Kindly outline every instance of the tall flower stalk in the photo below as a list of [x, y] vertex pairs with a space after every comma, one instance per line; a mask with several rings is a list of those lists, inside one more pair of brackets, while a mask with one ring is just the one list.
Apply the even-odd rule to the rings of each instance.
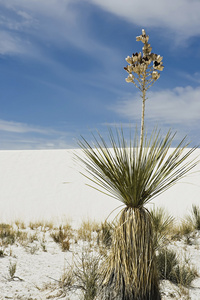
[[157, 71], [162, 71], [164, 67], [162, 61], [163, 57], [159, 55], [152, 53], [152, 48], [148, 41], [149, 41], [149, 37], [146, 33], [144, 29], [142, 29], [142, 35], [136, 37], [136, 41], [141, 41], [144, 45], [142, 49], [142, 54], [141, 52], [137, 53], [133, 53], [131, 57], [127, 56], [126, 60], [129, 64], [124, 68], [129, 74], [125, 81], [131, 82], [141, 91], [142, 105], [141, 127], [140, 140], [140, 150], [143, 146], [144, 134], [144, 123], [145, 107], [145, 103], [147, 99], [146, 94], [147, 91], [155, 82], [160, 77], [160, 73]]
[[170, 149], [175, 136], [169, 131], [163, 139], [159, 131], [153, 131], [149, 139], [144, 138], [144, 116], [146, 96], [146, 92], [160, 76], [159, 71], [163, 71], [162, 59], [159, 55], [151, 53], [151, 48], [148, 42], [149, 38], [143, 29], [141, 36], [137, 37], [137, 41], [144, 42], [143, 53], [136, 53], [126, 59], [129, 64], [126, 69], [129, 74], [126, 80], [133, 83], [141, 91], [141, 95], [143, 102], [142, 109], [141, 132], [139, 138], [136, 131], [134, 138], [127, 143], [123, 130], [109, 131], [109, 140], [112, 147], [108, 146], [101, 134], [93, 135], [95, 141], [92, 145], [83, 138], [78, 142], [83, 151], [85, 157], [78, 157], [83, 163], [89, 175], [85, 175], [93, 182], [95, 188], [123, 203], [124, 207], [119, 214], [114, 232], [110, 251], [104, 263], [101, 272], [102, 278], [102, 291], [101, 300], [161, 300], [156, 266], [155, 253], [155, 247], [151, 215], [147, 209], [146, 204], [169, 188], [186, 175], [198, 163], [194, 160], [187, 160], [196, 148], [187, 149], [188, 145], [184, 138], [175, 149]]

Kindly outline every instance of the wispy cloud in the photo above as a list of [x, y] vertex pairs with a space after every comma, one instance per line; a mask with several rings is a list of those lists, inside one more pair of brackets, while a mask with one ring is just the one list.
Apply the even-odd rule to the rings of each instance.
[[200, 6], [200, 0], [167, 0], [156, 0], [152, 1], [146, 0], [141, 1], [139, 0], [127, 0], [122, 2], [121, 0], [86, 0], [89, 2], [95, 4], [99, 6], [103, 9], [120, 17], [136, 25], [143, 26], [162, 28], [169, 29], [173, 35], [174, 40], [186, 38], [200, 34], [200, 20], [199, 16]]
[[68, 131], [57, 130], [47, 127], [32, 126], [32, 125], [19, 122], [0, 120], [0, 139], [1, 141], [0, 150], [5, 149], [43, 149], [70, 148], [74, 148], [75, 144], [73, 144], [72, 139], [71, 133], [66, 132]]
[[13, 35], [4, 31], [0, 31], [0, 53], [1, 55], [10, 54], [21, 54], [26, 52], [27, 46], [27, 44], [25, 48], [24, 42], [20, 38]]
[[[106, 79], [111, 78], [111, 68], [108, 67], [108, 63], [116, 66], [120, 60], [116, 49], [114, 50], [91, 35], [90, 22], [86, 16], [91, 13], [85, 10], [83, 15], [81, 7], [84, 1], [74, 0], [47, 0], [39, 1], [31, 0], [27, 1], [23, 0], [14, 0], [6, 1], [0, 0], [0, 8], [2, 8], [2, 12], [0, 16], [0, 22], [1, 26], [0, 33], [0, 54], [5, 55], [18, 55], [22, 54], [35, 59], [40, 63], [52, 68], [56, 72], [65, 74], [65, 76], [74, 76], [77, 80], [77, 71], [81, 72], [81, 70], [67, 70], [67, 65], [55, 57], [54, 53], [55, 49], [59, 49], [62, 53], [63, 49], [70, 52], [71, 57], [76, 58], [73, 54], [73, 49], [78, 49], [77, 54], [78, 55], [78, 51], [89, 60], [89, 56], [93, 62], [99, 63], [104, 70], [104, 75], [101, 75], [102, 81], [102, 86], [105, 86], [105, 79], [102, 77], [106, 75]], [[91, 85], [91, 74], [87, 73], [81, 80], [87, 80], [87, 74]], [[100, 84], [100, 79], [97, 83]]]
[[47, 135], [58, 134], [65, 134], [64, 132], [53, 130], [55, 129], [48, 128], [44, 128], [28, 125], [30, 124], [25, 124], [23, 123], [10, 121], [0, 120], [0, 131], [3, 131], [15, 133], [35, 133]]
[[[191, 125], [195, 122], [199, 120], [200, 112], [200, 87], [195, 87], [197, 88], [189, 86], [185, 87], [177, 87], [173, 89], [168, 89], [155, 92], [148, 92], [148, 98], [146, 102], [146, 120], [162, 121], [162, 123], [173, 124], [186, 124]], [[129, 119], [139, 119], [141, 111], [141, 99], [138, 93], [134, 97], [130, 96], [126, 99], [123, 100], [117, 103], [112, 109], [120, 115]]]
[[[9, 3], [2, 0], [0, 0], [0, 6], [3, 10], [0, 20], [0, 23], [5, 32], [7, 29], [7, 36], [4, 36], [5, 43], [8, 43], [11, 39], [13, 43], [13, 53], [18, 47], [19, 41], [15, 41], [14, 36], [23, 33], [23, 38], [31, 40], [34, 44], [34, 38], [42, 44], [49, 45], [47, 44], [56, 41], [56, 45], [65, 45], [68, 43], [84, 51], [96, 54], [109, 51], [109, 49], [106, 45], [102, 45], [93, 38], [90, 37], [88, 33], [87, 15], [82, 15], [79, 5], [80, 1], [76, 0], [64, 0], [60, 1], [56, 0], [49, 0], [37, 1], [31, 0], [27, 1], [21, 0], [10, 0]], [[21, 43], [21, 47], [27, 47]]]

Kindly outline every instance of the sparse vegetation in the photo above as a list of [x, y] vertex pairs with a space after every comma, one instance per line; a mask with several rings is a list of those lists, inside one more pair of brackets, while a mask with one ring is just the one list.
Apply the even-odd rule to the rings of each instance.
[[77, 290], [81, 291], [84, 300], [91, 300], [96, 299], [97, 294], [99, 289], [99, 283], [100, 275], [99, 271], [100, 259], [98, 256], [94, 256], [89, 249], [82, 252], [81, 256], [78, 255], [73, 261], [73, 265], [69, 266], [69, 269], [65, 270], [63, 275], [60, 281], [60, 285], [65, 292], [71, 291], [71, 290], [75, 291]]
[[154, 209], [150, 210], [151, 217], [153, 226], [154, 237], [155, 241], [154, 239], [155, 248], [161, 247], [167, 242], [166, 237], [169, 236], [173, 225], [174, 219], [174, 218], [167, 213], [164, 209], [165, 208], [156, 208], [158, 209]]
[[188, 222], [192, 224], [190, 225], [194, 227], [194, 229], [199, 230], [200, 230], [200, 208], [198, 206], [194, 205], [192, 205], [192, 209], [191, 214], [192, 215], [188, 216]]
[[161, 250], [157, 256], [157, 265], [160, 279], [163, 280], [163, 279], [168, 280], [176, 284], [181, 285], [185, 287], [189, 287], [190, 286], [192, 281], [197, 277], [198, 277], [198, 273], [194, 267], [190, 266], [189, 261], [187, 260], [180, 262], [176, 251], [166, 248]]
[[14, 244], [16, 239], [16, 234], [12, 226], [8, 224], [3, 223], [1, 224], [0, 225], [0, 238], [2, 242], [3, 243], [1, 244], [6, 246]]
[[10, 261], [8, 269], [9, 273], [9, 279], [12, 280], [13, 280], [14, 277], [16, 272], [17, 264], [18, 263], [14, 262], [13, 263]]
[[62, 249], [62, 251], [68, 251], [70, 248], [70, 239], [71, 239], [73, 235], [72, 234], [72, 230], [71, 226], [67, 225], [63, 226], [60, 226], [59, 229], [53, 230], [54, 231], [50, 234], [54, 241], [60, 245]]
[[[22, 229], [16, 225], [15, 229], [13, 225], [5, 224], [1, 224], [2, 234], [0, 239], [1, 245], [0, 259], [9, 261], [8, 272], [5, 278], [8, 281], [23, 281], [20, 277], [16, 276], [17, 270], [17, 261], [20, 266], [20, 260], [16, 260], [15, 251], [15, 246], [24, 248], [28, 254], [35, 255], [39, 255], [43, 252], [51, 251], [52, 243], [56, 242], [60, 246], [60, 250], [55, 251], [66, 251], [70, 250], [70, 245], [74, 244], [70, 253], [73, 253], [72, 261], [66, 262], [68, 267], [64, 269], [62, 276], [59, 278], [55, 278], [54, 284], [46, 284], [46, 288], [50, 293], [49, 298], [64, 297], [70, 297], [71, 293], [75, 294], [85, 300], [101, 300], [109, 296], [107, 291], [104, 289], [103, 280], [104, 279], [102, 266], [105, 265], [105, 259], [108, 259], [108, 254], [119, 255], [119, 253], [113, 252], [113, 243], [119, 243], [119, 235], [124, 226], [128, 226], [132, 228], [124, 219], [120, 224], [125, 224], [118, 232], [115, 224], [106, 222], [99, 224], [89, 221], [82, 223], [78, 229], [73, 230], [69, 224], [59, 226], [58, 228], [54, 226], [46, 231], [40, 231], [39, 228], [30, 230], [29, 227]], [[195, 268], [191, 263], [190, 259], [186, 256], [189, 244], [186, 245], [186, 238], [190, 239], [193, 245], [195, 240], [199, 236], [194, 226], [192, 231], [187, 229], [181, 230], [183, 222], [188, 222], [188, 219], [183, 220], [178, 230], [179, 237], [178, 241], [182, 246], [181, 250], [186, 252], [184, 259], [178, 256], [179, 250], [173, 250], [176, 242], [169, 237], [174, 235], [175, 229], [172, 225], [173, 218], [168, 215], [163, 209], [156, 209], [151, 213], [153, 222], [153, 227], [154, 234], [166, 237], [166, 233], [168, 237], [160, 240], [165, 242], [159, 243], [159, 247], [156, 246], [156, 255], [155, 272], [158, 272], [159, 281], [168, 280], [177, 286], [177, 290], [180, 294], [180, 297], [188, 295], [192, 281], [197, 278], [198, 274]], [[5, 237], [10, 235], [14, 235], [14, 244], [9, 244], [3, 245]], [[131, 240], [129, 235], [134, 234], [126, 229], [127, 239]], [[51, 240], [51, 244], [47, 245]], [[77, 239], [77, 244], [74, 243]]]
[[112, 238], [114, 227], [112, 224], [106, 221], [102, 223], [101, 222], [101, 226], [99, 230], [98, 229], [97, 243], [99, 244], [101, 241], [106, 247], [110, 247], [112, 242]]
[[80, 226], [77, 231], [77, 238], [82, 240], [84, 241], [91, 242], [93, 239], [93, 235], [98, 232], [100, 228], [99, 224], [94, 221], [88, 220], [83, 220]]

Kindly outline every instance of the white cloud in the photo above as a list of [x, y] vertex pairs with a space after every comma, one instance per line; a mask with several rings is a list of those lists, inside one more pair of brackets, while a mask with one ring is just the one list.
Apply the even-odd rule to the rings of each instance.
[[146, 0], [141, 1], [139, 0], [128, 0], [124, 1], [118, 0], [86, 0], [89, 2], [95, 4], [99, 6], [103, 9], [139, 26], [149, 27], [149, 26], [161, 28], [165, 28], [170, 29], [172, 34], [174, 35], [174, 40], [179, 39], [186, 38], [200, 34], [200, 19], [199, 15], [200, 9], [200, 0], [167, 0], [156, 0], [152, 1]]
[[72, 139], [72, 134], [66, 131], [56, 130], [52, 128], [31, 125], [20, 122], [8, 121], [4, 120], [0, 120], [0, 139], [1, 141], [0, 146], [0, 150], [9, 149], [17, 150], [18, 149], [22, 150], [31, 149], [59, 149], [74, 148], [75, 144]]
[[[160, 121], [164, 124], [181, 124], [185, 126], [192, 126], [197, 123], [199, 128], [200, 108], [200, 87], [194, 88], [190, 86], [185, 87], [177, 87], [173, 89], [168, 89], [155, 92], [150, 92], [147, 94], [148, 98], [146, 102], [146, 114], [145, 116], [146, 120], [150, 120], [155, 122]], [[139, 94], [136, 94], [135, 97], [130, 96], [128, 99], [125, 99], [117, 103], [113, 110], [122, 116], [131, 119], [140, 119], [141, 111], [141, 107], [142, 103]]]
[[0, 131], [3, 131], [15, 133], [31, 133], [29, 132], [35, 133], [49, 135], [59, 133], [59, 134], [63, 134], [63, 132], [61, 132], [54, 130], [50, 128], [43, 128], [34, 126], [19, 122], [15, 122], [11, 121], [0, 120]]
[[105, 57], [116, 61], [117, 51], [113, 52], [107, 45], [104, 45], [94, 38], [88, 33], [89, 27], [87, 19], [87, 11], [83, 15], [78, 3], [84, 3], [79, 0], [45, 0], [41, 1], [35, 0], [10, 0], [9, 1], [0, 0], [0, 5], [5, 11], [5, 15], [0, 15], [0, 24], [4, 31], [0, 31], [0, 38], [2, 35], [0, 46], [0, 54], [17, 54], [22, 53], [35, 58], [43, 62], [50, 63], [49, 58], [43, 53], [42, 46], [49, 47], [51, 45], [59, 47], [63, 49], [71, 45], [78, 48], [94, 57], [94, 56], [106, 66]]
[[[158, 0], [151, 1], [129, 0], [124, 1], [118, 0], [44, 0], [10, 0], [8, 1], [0, 0], [0, 7], [4, 9], [0, 19], [0, 24], [4, 31], [8, 28], [7, 35], [4, 34], [4, 38], [0, 46], [0, 54], [13, 53], [31, 53], [31, 47], [30, 44], [27, 52], [27, 42], [16, 38], [16, 33], [26, 33], [30, 38], [35, 36], [43, 43], [53, 42], [60, 43], [70, 43], [79, 48], [88, 52], [100, 54], [105, 53], [104, 58], [108, 53], [110, 54], [108, 47], [100, 44], [93, 38], [90, 37], [88, 30], [87, 18], [86, 11], [83, 15], [79, 4], [87, 3], [91, 3], [99, 6], [103, 9], [141, 27], [154, 27], [166, 29], [170, 29], [172, 39], [176, 41], [200, 34], [200, 17], [199, 19], [200, 4], [200, 0], [178, 0], [174, 1]], [[32, 53], [36, 53], [33, 44]], [[166, 30], [163, 34], [166, 36]]]
[[1, 26], [4, 30], [8, 29], [7, 34], [11, 36], [22, 33], [28, 34], [30, 38], [36, 36], [42, 40], [40, 41], [50, 40], [56, 38], [58, 40], [65, 35], [65, 40], [68, 35], [69, 29], [73, 32], [74, 27], [76, 24], [77, 16], [77, 12], [73, 11], [69, 5], [72, 1], [62, 0], [59, 1], [55, 0], [48, 0], [39, 1], [31, 0], [27, 1], [21, 0], [14, 0], [6, 1], [0, 0], [0, 5], [2, 8], [2, 12], [0, 18], [0, 22]]
[[23, 41], [19, 38], [11, 34], [4, 31], [0, 31], [0, 53], [1, 55], [8, 54], [20, 54], [25, 53], [28, 45], [27, 44], [25, 48], [24, 46], [24, 41]]

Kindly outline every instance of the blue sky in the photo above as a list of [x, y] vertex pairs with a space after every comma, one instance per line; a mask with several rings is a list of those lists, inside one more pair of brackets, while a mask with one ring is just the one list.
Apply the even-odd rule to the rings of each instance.
[[125, 129], [131, 123], [140, 126], [141, 100], [137, 90], [133, 84], [124, 82], [127, 75], [123, 67], [127, 65], [125, 58], [133, 53], [142, 49], [142, 42], [136, 42], [136, 36], [141, 34], [142, 27], [146, 29], [153, 52], [163, 56], [163, 63], [165, 67], [159, 79], [149, 91], [146, 106], [146, 127], [149, 131], [156, 125], [164, 132], [170, 128], [177, 133], [178, 140], [187, 134], [193, 145], [200, 142], [200, 0], [156, 0], [152, 1], [144, 0], [9, 0], [0, 0], [0, 145], [0, 149], [36, 149], [73, 148], [77, 146], [76, 140], [82, 135], [90, 140], [90, 132], [97, 129], [104, 135], [107, 131], [107, 126], [118, 125], [122, 124]]

